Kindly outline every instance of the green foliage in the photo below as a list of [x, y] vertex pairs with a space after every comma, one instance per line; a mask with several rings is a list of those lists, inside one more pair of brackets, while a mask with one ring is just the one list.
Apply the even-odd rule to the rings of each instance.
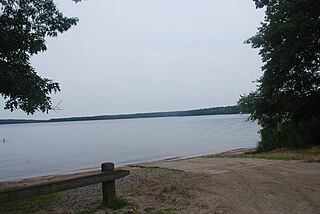
[[184, 187], [177, 184], [175, 184], [168, 186], [164, 186], [162, 190], [161, 189], [161, 194], [171, 193], [175, 193], [175, 194], [183, 197], [190, 198], [192, 197], [192, 195], [191, 191], [187, 188]]
[[269, 5], [269, 0], [254, 0], [257, 8], [261, 8], [267, 5], [268, 3]]
[[[259, 124], [262, 126], [261, 135], [262, 139], [261, 148], [268, 149], [285, 145], [290, 146], [306, 146], [312, 144], [319, 144], [319, 141], [313, 136], [307, 136], [307, 134], [315, 134], [313, 128], [306, 124], [315, 123], [319, 129], [320, 113], [319, 109], [320, 103], [320, 20], [320, 1], [316, 0], [277, 0], [273, 1], [255, 0], [257, 8], [266, 7], [265, 18], [257, 34], [246, 41], [254, 48], [260, 48], [259, 53], [264, 63], [262, 69], [264, 73], [262, 77], [258, 80], [259, 85], [257, 91], [249, 94], [240, 98], [238, 103], [254, 110], [253, 119], [258, 119]], [[279, 137], [276, 128], [278, 123], [282, 123], [285, 131]]]
[[0, 213], [33, 213], [37, 212], [47, 205], [47, 204], [52, 203], [58, 200], [58, 195], [55, 193], [51, 194], [50, 194], [29, 199], [13, 202], [2, 204], [1, 203], [0, 209]]
[[0, 0], [0, 93], [6, 100], [5, 108], [12, 111], [19, 108], [28, 114], [32, 114], [38, 110], [46, 112], [52, 108], [50, 94], [60, 91], [59, 84], [49, 79], [40, 77], [30, 63], [31, 56], [43, 51], [47, 50], [45, 37], [54, 37], [61, 33], [67, 31], [70, 27], [78, 22], [78, 18], [69, 18], [64, 16], [57, 8], [53, 0], [31, 0], [27, 1], [9, 0]]
[[[127, 200], [127, 199], [121, 196], [120, 196], [116, 198], [115, 204], [111, 208], [107, 208], [103, 203], [101, 200], [97, 205], [96, 205], [90, 208], [78, 212], [78, 214], [89, 214], [99, 212], [99, 211], [109, 213], [136, 213], [136, 205], [135, 205]], [[107, 210], [109, 211], [106, 211]]]
[[102, 201], [99, 202], [99, 203], [92, 207], [81, 211], [76, 213], [79, 214], [90, 214], [94, 213], [100, 209], [103, 209], [104, 207], [104, 205]]
[[179, 213], [176, 209], [172, 209], [168, 208], [164, 209], [156, 209], [152, 207], [148, 207], [150, 208], [145, 208], [143, 213], [146, 214], [168, 214]]
[[298, 149], [286, 148], [286, 147], [278, 149], [275, 149], [271, 151], [256, 151], [246, 152], [242, 154], [220, 154], [206, 156], [209, 158], [255, 158], [259, 159], [278, 160], [287, 160], [285, 161], [294, 160], [299, 160], [310, 163], [319, 163], [320, 161], [320, 146], [313, 146], [313, 147], [302, 149]]
[[290, 122], [284, 123], [281, 131], [277, 131], [277, 129], [265, 128], [261, 130], [261, 142], [259, 143], [258, 150], [261, 151], [266, 151], [271, 150], [282, 147], [300, 148], [304, 148], [313, 145], [319, 144], [320, 134], [319, 129], [320, 131], [320, 120], [314, 118], [310, 120], [306, 121], [302, 121], [297, 124], [294, 124]]
[[128, 200], [121, 196], [120, 196], [116, 198], [115, 204], [112, 209], [122, 209], [127, 207], [134, 208], [135, 206], [134, 204], [128, 201]]
[[274, 149], [279, 148], [283, 146], [283, 138], [281, 142], [280, 138], [281, 140], [280, 134], [281, 133], [277, 132], [276, 128], [264, 128], [260, 130], [261, 137], [261, 141], [259, 143], [257, 150], [260, 151], [269, 151]]
[[257, 92], [250, 92], [248, 95], [244, 94], [245, 95], [240, 95], [240, 98], [237, 104], [240, 111], [244, 113], [251, 113], [253, 117], [255, 110], [256, 112], [256, 105], [258, 97], [258, 96]]

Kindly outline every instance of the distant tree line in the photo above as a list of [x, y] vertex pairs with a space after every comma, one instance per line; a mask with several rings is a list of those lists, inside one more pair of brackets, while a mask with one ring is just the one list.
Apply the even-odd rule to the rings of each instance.
[[79, 117], [61, 118], [46, 120], [26, 120], [6, 119], [0, 120], [0, 124], [9, 124], [28, 123], [32, 123], [55, 122], [61, 122], [78, 121], [101, 120], [105, 120], [128, 119], [145, 118], [168, 117], [174, 117], [191, 116], [212, 115], [235, 114], [239, 113], [239, 110], [237, 106], [228, 106], [224, 107], [219, 107], [209, 108], [194, 110], [180, 111], [164, 112], [142, 113], [131, 114], [109, 115], [94, 116], [84, 117]]

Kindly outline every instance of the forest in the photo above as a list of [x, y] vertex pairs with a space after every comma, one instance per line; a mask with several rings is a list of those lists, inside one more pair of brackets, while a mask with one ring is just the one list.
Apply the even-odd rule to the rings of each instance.
[[143, 113], [128, 114], [108, 115], [93, 116], [79, 117], [59, 118], [46, 120], [35, 120], [13, 119], [1, 119], [0, 124], [13, 124], [28, 123], [61, 122], [80, 121], [101, 120], [105, 120], [128, 119], [146, 118], [167, 117], [174, 117], [191, 116], [212, 115], [235, 114], [239, 113], [238, 106], [226, 106], [224, 107], [218, 107], [199, 109], [194, 110], [178, 111], [161, 112]]

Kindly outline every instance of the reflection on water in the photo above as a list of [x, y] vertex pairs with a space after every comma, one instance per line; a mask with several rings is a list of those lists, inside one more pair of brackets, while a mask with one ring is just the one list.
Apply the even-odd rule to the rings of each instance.
[[250, 147], [255, 147], [259, 139], [258, 131], [259, 127], [256, 123], [246, 121], [247, 115], [219, 115], [213, 116], [179, 117], [118, 120], [75, 122], [32, 124], [0, 125], [0, 139], [5, 139], [0, 146], [0, 181], [24, 178], [45, 175], [63, 173], [92, 168], [98, 168], [102, 162], [110, 161], [119, 166], [126, 164], [177, 157], [184, 157], [216, 153], [237, 148]]

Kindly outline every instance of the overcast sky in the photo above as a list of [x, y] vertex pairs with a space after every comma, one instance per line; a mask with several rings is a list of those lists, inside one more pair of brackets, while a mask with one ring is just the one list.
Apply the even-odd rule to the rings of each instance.
[[[40, 75], [54, 80], [60, 83], [62, 91], [53, 96], [53, 104], [57, 104], [61, 101], [60, 106], [63, 110], [47, 114], [39, 113], [28, 117], [21, 111], [13, 112], [0, 110], [0, 118], [48, 118], [95, 115], [161, 111], [182, 110], [220, 106], [235, 105], [240, 95], [256, 89], [253, 81], [261, 76], [261, 60], [257, 51], [242, 42], [254, 34], [263, 18], [263, 11], [255, 9], [253, 0], [233, 0], [229, 1], [205, 0], [89, 0], [76, 4], [71, 1], [59, 0], [57, 5], [65, 15], [79, 17], [80, 21], [78, 25], [56, 38], [49, 38], [47, 42], [48, 50], [34, 57], [31, 62]], [[1, 110], [4, 105], [4, 99], [0, 98]]]

